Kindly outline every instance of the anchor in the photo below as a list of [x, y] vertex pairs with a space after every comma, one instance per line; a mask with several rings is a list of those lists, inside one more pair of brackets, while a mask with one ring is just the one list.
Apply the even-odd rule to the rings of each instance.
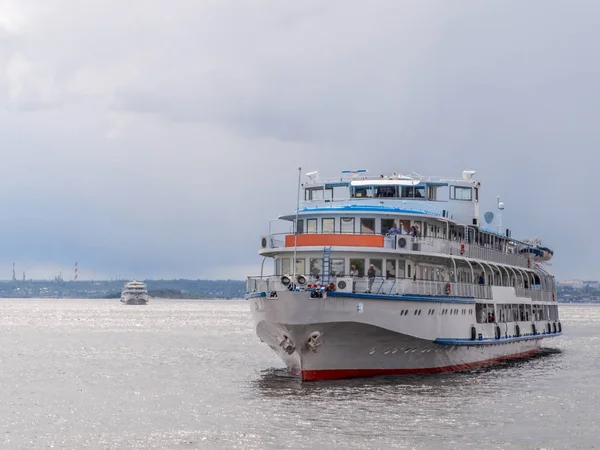
[[316, 331], [312, 333], [311, 333], [308, 340], [306, 345], [311, 351], [316, 353], [317, 351], [317, 347], [318, 347], [322, 344], [322, 340], [320, 339], [322, 336], [321, 332]]
[[296, 349], [294, 345], [287, 335], [283, 335], [284, 339], [281, 341], [279, 345], [283, 348], [286, 353], [291, 354], [296, 350], [294, 349]]

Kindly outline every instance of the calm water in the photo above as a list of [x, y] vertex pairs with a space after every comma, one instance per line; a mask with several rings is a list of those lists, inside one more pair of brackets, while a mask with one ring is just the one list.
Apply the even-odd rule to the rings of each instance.
[[117, 300], [103, 301], [75, 300], [0, 300], [0, 361], [1, 365], [0, 416], [0, 448], [188, 449], [201, 448], [247, 449], [463, 448], [596, 449], [600, 418], [600, 306], [560, 306], [565, 336], [547, 341], [548, 351], [536, 359], [463, 374], [383, 378], [303, 384], [286, 376], [278, 359], [256, 338], [245, 301], [154, 301], [146, 306], [122, 306]]

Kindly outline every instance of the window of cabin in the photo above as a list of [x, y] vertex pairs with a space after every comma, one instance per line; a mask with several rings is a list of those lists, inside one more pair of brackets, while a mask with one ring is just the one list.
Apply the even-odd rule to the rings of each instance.
[[324, 188], [322, 187], [318, 187], [314, 188], [309, 188], [305, 189], [305, 200], [309, 201], [314, 200], [323, 200], [324, 198]]
[[354, 224], [355, 220], [353, 217], [342, 217], [341, 220], [341, 232], [344, 233], [353, 233], [355, 232], [354, 228]]
[[436, 201], [437, 199], [437, 186], [427, 186], [427, 199], [432, 201]]
[[391, 198], [396, 197], [396, 187], [394, 186], [380, 186], [375, 188], [375, 195], [376, 197], [380, 197]]
[[307, 219], [307, 233], [312, 234], [318, 233], [317, 232], [317, 220], [316, 218], [314, 219]]
[[372, 264], [374, 267], [376, 277], [380, 277], [382, 274], [383, 260], [381, 259], [370, 259], [369, 264]]
[[303, 258], [300, 258], [296, 259], [296, 274], [305, 274], [306, 269], [305, 264], [305, 259]]
[[454, 200], [471, 201], [472, 199], [472, 187], [451, 186], [450, 191], [450, 199]]
[[386, 277], [389, 278], [395, 278], [396, 276], [396, 260], [394, 259], [386, 259], [386, 266], [385, 264], [386, 270]]
[[281, 266], [281, 259], [275, 259], [275, 274], [278, 275], [282, 275]]
[[333, 198], [333, 188], [326, 188], [324, 191], [324, 197], [325, 201], [331, 201]]
[[304, 232], [304, 221], [303, 219], [299, 219], [297, 222], [297, 227], [296, 229], [298, 234], [303, 234]]
[[397, 271], [397, 278], [405, 278], [405, 272], [406, 260], [402, 259], [399, 259], [396, 267]]
[[373, 218], [361, 218], [360, 221], [361, 229], [361, 233], [364, 234], [375, 234], [375, 219]]
[[374, 196], [374, 189], [371, 185], [367, 187], [358, 187], [354, 188], [354, 193], [353, 197], [358, 198], [373, 198]]
[[350, 259], [351, 270], [353, 265], [354, 266], [356, 270], [355, 276], [360, 277], [364, 277], [365, 275], [365, 260], [363, 259]]
[[291, 258], [282, 258], [281, 261], [281, 267], [282, 267], [281, 271], [283, 275], [286, 275], [292, 273], [291, 266]]
[[401, 197], [404, 198], [425, 198], [425, 186], [402, 186], [401, 191]]
[[410, 230], [411, 223], [410, 220], [400, 220], [400, 228], [401, 234], [408, 234]]
[[331, 262], [331, 275], [335, 277], [343, 277], [345, 274], [345, 259], [332, 259]]
[[394, 224], [394, 219], [381, 219], [381, 234], [387, 234], [389, 230]]
[[322, 272], [322, 258], [310, 258], [309, 261], [309, 272], [311, 276], [320, 276]]
[[335, 228], [334, 223], [335, 225], [335, 219], [333, 218], [323, 218], [322, 221], [322, 233], [333, 233], [335, 232]]

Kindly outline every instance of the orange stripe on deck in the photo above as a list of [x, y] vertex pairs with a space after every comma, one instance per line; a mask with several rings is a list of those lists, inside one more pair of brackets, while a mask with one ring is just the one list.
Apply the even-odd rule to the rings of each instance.
[[[297, 246], [338, 246], [361, 247], [384, 247], [384, 236], [378, 235], [324, 234], [299, 234], [297, 237]], [[294, 235], [286, 235], [285, 240], [285, 247], [294, 247]]]

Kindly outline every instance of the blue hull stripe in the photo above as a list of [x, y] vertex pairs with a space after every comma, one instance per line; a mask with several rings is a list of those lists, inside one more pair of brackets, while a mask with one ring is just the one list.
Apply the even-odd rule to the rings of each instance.
[[534, 335], [530, 335], [518, 337], [501, 337], [500, 339], [488, 338], [472, 340], [467, 338], [438, 338], [434, 340], [434, 343], [442, 345], [457, 346], [467, 346], [488, 345], [501, 344], [524, 341], [542, 339], [542, 338], [555, 337], [562, 335], [562, 332], [558, 332], [554, 333], [543, 333]]
[[434, 303], [470, 304], [474, 304], [476, 300], [472, 297], [438, 296], [414, 295], [393, 295], [379, 294], [357, 293], [347, 293], [334, 291], [332, 292], [327, 292], [327, 297], [343, 297], [368, 300], [368, 299], [377, 300], [404, 301]]
[[254, 293], [249, 293], [245, 294], [245, 299], [258, 298], [262, 297], [266, 297], [266, 293], [264, 292], [252, 292]]

